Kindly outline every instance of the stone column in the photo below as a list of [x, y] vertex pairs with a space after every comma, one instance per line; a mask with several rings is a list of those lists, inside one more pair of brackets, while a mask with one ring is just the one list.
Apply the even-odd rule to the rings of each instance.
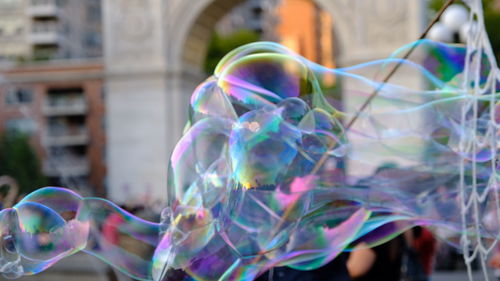
[[[320, 5], [332, 15], [338, 51], [337, 58], [338, 66], [345, 67], [386, 58], [399, 48], [417, 39], [424, 28], [424, 1], [372, 0], [316, 0]], [[362, 132], [374, 135], [392, 133], [373, 129], [374, 122], [380, 122], [386, 127], [396, 131], [410, 125], [415, 128], [425, 125], [424, 116], [416, 114], [411, 117], [411, 124], [407, 124], [403, 119], [379, 117], [376, 120], [372, 119], [360, 118], [351, 129], [348, 135], [353, 151], [364, 151], [362, 157], [371, 159], [367, 166], [360, 161], [352, 160], [347, 160], [347, 167], [349, 175], [363, 177], [372, 174], [372, 168], [388, 162], [392, 162], [401, 166], [412, 164], [408, 160], [378, 149], [368, 144], [366, 138], [360, 137], [352, 132]], [[344, 79], [341, 84], [343, 90], [343, 110], [352, 115], [344, 120], [346, 124], [356, 113], [363, 103], [373, 91], [371, 87], [352, 79]], [[394, 83], [415, 89], [423, 89], [421, 76], [402, 67], [389, 82]], [[390, 111], [389, 105], [374, 100], [365, 112]], [[358, 74], [363, 75], [370, 79], [380, 76], [379, 69], [367, 68], [365, 72], [357, 71]], [[367, 92], [367, 96], [355, 98], [353, 93], [362, 91]], [[415, 147], [419, 147], [423, 143], [415, 143]]]
[[132, 203], [143, 200], [148, 196], [155, 199], [166, 200], [166, 177], [169, 152], [167, 148], [168, 138], [174, 126], [168, 118], [172, 107], [167, 95], [169, 85], [165, 79], [167, 72], [164, 45], [164, 0], [105, 0], [103, 4], [105, 49], [106, 95], [107, 166], [108, 170], [107, 185], [109, 198], [118, 203]]

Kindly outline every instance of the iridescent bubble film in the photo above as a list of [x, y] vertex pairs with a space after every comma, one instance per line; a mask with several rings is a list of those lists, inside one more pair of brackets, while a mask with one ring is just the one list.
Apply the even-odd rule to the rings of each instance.
[[[417, 225], [428, 227], [450, 243], [457, 244], [461, 235], [471, 235], [460, 214], [460, 199], [474, 190], [466, 186], [459, 190], [460, 170], [466, 177], [473, 178], [479, 189], [485, 189], [500, 168], [492, 164], [500, 146], [498, 92], [486, 93], [478, 97], [462, 89], [466, 52], [464, 48], [423, 40], [403, 47], [387, 59], [339, 69], [329, 69], [311, 62], [274, 43], [263, 42], [246, 45], [228, 54], [217, 67], [214, 75], [201, 84], [191, 96], [189, 126], [173, 151], [169, 169], [168, 204], [159, 223], [141, 220], [103, 199], [85, 198], [63, 188], [44, 188], [33, 193], [12, 208], [1, 211], [0, 232], [2, 236], [0, 269], [8, 278], [38, 273], [63, 258], [79, 251], [84, 251], [99, 258], [138, 280], [252, 280], [272, 267], [286, 266], [302, 270], [318, 269], [360, 241], [374, 247]], [[474, 115], [462, 114], [462, 105], [476, 98], [485, 109], [494, 100], [493, 110], [477, 110]], [[485, 239], [498, 239], [498, 223], [488, 221], [477, 232]], [[485, 215], [497, 210], [491, 194], [491, 199], [476, 207]], [[479, 138], [486, 141], [476, 143], [474, 153], [464, 152], [463, 140]], [[462, 122], [477, 118], [474, 128], [460, 126]], [[385, 78], [396, 67], [397, 71], [387, 84]], [[409, 49], [414, 49], [412, 56], [402, 59]], [[368, 99], [370, 105], [359, 110]]]

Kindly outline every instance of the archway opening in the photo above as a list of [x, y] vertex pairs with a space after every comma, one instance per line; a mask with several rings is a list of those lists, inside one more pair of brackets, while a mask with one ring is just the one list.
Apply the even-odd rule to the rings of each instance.
[[[189, 71], [210, 75], [217, 61], [221, 59], [227, 52], [241, 45], [255, 41], [275, 41], [289, 48], [308, 59], [319, 64], [332, 68], [336, 66], [335, 53], [334, 18], [314, 0], [257, 0], [237, 1], [217, 0], [210, 3], [199, 15], [189, 31], [184, 44], [182, 62], [185, 69]], [[334, 80], [329, 83], [333, 84]]]

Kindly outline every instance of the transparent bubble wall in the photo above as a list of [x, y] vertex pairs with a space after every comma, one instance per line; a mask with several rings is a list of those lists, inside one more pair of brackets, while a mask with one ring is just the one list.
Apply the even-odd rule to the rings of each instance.
[[[99, 258], [137, 280], [250, 280], [274, 266], [287, 266], [302, 270], [317, 269], [361, 241], [371, 246], [380, 244], [416, 225], [427, 226], [452, 244], [476, 250], [466, 256], [468, 262], [477, 255], [485, 256], [498, 238], [498, 202], [499, 95], [497, 91], [497, 69], [483, 26], [471, 30], [467, 46], [448, 45], [427, 40], [416, 41], [395, 51], [389, 58], [340, 69], [329, 69], [306, 60], [280, 45], [267, 42], [249, 44], [227, 54], [216, 69], [214, 75], [198, 86], [191, 96], [189, 125], [170, 158], [168, 201], [160, 222], [144, 221], [122, 210], [112, 203], [103, 199], [82, 197], [68, 189], [47, 187], [34, 192], [13, 207], [0, 212], [1, 253], [0, 270], [8, 278], [39, 273], [65, 257], [82, 250]], [[470, 0], [471, 18], [482, 24], [481, 2]], [[417, 84], [395, 77], [388, 82], [386, 78], [396, 69], [407, 76], [420, 78]], [[360, 112], [358, 106], [368, 100], [370, 104]], [[329, 86], [332, 78], [343, 88]], [[343, 102], [342, 97], [348, 96], [351, 102]], [[127, 242], [141, 247], [127, 247]]]

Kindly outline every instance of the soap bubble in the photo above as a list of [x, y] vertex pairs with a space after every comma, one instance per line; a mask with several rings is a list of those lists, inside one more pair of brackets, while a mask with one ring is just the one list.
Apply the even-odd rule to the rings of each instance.
[[[214, 75], [201, 84], [191, 96], [189, 126], [173, 151], [169, 168], [168, 205], [159, 224], [142, 220], [103, 199], [82, 197], [66, 189], [48, 188], [38, 190], [13, 207], [0, 212], [1, 255], [0, 269], [8, 277], [39, 273], [62, 258], [82, 250], [97, 257], [137, 280], [251, 280], [274, 266], [287, 266], [302, 270], [311, 270], [322, 266], [360, 242], [376, 246], [417, 225], [448, 230], [444, 239], [455, 245], [469, 225], [461, 225], [459, 180], [462, 162], [466, 179], [474, 179], [480, 191], [488, 191], [491, 199], [498, 189], [487, 188], [497, 168], [490, 166], [499, 148], [498, 105], [494, 111], [476, 111], [475, 115], [465, 114], [460, 110], [476, 97], [462, 90], [466, 51], [461, 47], [422, 40], [403, 47], [387, 59], [341, 69], [329, 69], [311, 62], [274, 43], [264, 42], [250, 44], [232, 51], [218, 65]], [[479, 231], [485, 239], [498, 239], [497, 225], [489, 219]], [[481, 214], [491, 214], [495, 209], [492, 199], [477, 207]], [[464, 140], [477, 140], [475, 153], [463, 152]], [[486, 92], [480, 99], [485, 108], [499, 94]], [[385, 78], [396, 66], [398, 70], [387, 84]], [[401, 59], [409, 49], [415, 49], [411, 57]], [[465, 185], [464, 193], [473, 193], [473, 188]], [[369, 105], [361, 112], [361, 105], [369, 99]], [[487, 68], [480, 82], [486, 84]], [[464, 122], [475, 122], [473, 126], [461, 126]]]

